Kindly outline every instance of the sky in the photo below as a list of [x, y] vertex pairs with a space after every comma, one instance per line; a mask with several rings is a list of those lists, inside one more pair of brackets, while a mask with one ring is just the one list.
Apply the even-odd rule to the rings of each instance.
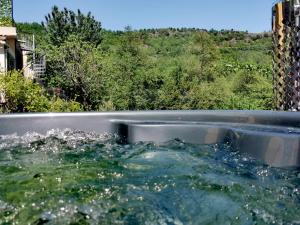
[[261, 32], [270, 30], [271, 22], [271, 9], [273, 0], [204, 0], [110, 0], [14, 0], [14, 17], [17, 22], [40, 22], [44, 21], [44, 16], [51, 11], [52, 6], [66, 7], [73, 10], [79, 9], [85, 13], [91, 11], [97, 20], [101, 21], [103, 28], [111, 30], [124, 30], [125, 26], [130, 26], [134, 29], [153, 28], [181, 27], [211, 29], [232, 29], [253, 32]]

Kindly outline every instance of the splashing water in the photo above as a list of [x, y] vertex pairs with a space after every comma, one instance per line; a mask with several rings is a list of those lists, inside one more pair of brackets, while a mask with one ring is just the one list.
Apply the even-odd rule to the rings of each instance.
[[300, 224], [300, 171], [270, 168], [251, 158], [236, 152], [227, 145], [190, 145], [175, 140], [162, 145], [143, 143], [132, 145], [120, 145], [115, 137], [110, 135], [99, 135], [69, 130], [54, 130], [45, 135], [30, 133], [20, 137], [15, 135], [7, 136], [0, 136], [0, 224], [139, 224], [276, 224]]

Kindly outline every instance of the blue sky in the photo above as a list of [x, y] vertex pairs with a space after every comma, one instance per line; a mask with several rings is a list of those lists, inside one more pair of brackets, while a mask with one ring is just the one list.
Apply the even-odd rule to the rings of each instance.
[[112, 0], [14, 0], [14, 8], [15, 20], [19, 22], [40, 22], [44, 20], [44, 16], [50, 11], [52, 6], [57, 5], [60, 7], [66, 7], [75, 10], [79, 8], [84, 12], [91, 11], [96, 18], [101, 21], [104, 28], [114, 30], [123, 30], [125, 26], [130, 25], [133, 29], [148, 28], [183, 27], [192, 27], [210, 29], [226, 29], [247, 30], [250, 32], [256, 32], [269, 31], [271, 22], [271, 7], [273, 0], [205, 0]]

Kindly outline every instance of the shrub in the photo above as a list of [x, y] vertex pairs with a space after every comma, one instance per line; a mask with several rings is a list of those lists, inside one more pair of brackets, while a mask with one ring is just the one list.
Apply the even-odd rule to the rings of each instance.
[[7, 104], [7, 108], [9, 112], [44, 112], [48, 110], [49, 104], [48, 99], [44, 95], [43, 90], [36, 84], [31, 81], [24, 78], [18, 71], [13, 71], [9, 73], [0, 76], [0, 85], [5, 93]]
[[81, 107], [80, 103], [73, 101], [68, 101], [58, 98], [51, 100], [51, 105], [49, 111], [54, 112], [74, 112], [83, 111], [82, 106]]
[[0, 18], [0, 27], [7, 27], [14, 26], [14, 24], [13, 20], [9, 17], [4, 17]]
[[69, 102], [59, 99], [60, 98], [50, 101], [47, 97], [47, 95], [40, 85], [37, 84], [30, 80], [23, 77], [22, 74], [16, 71], [12, 71], [6, 74], [0, 75], [0, 86], [2, 91], [4, 91], [7, 104], [6, 107], [9, 112], [45, 112], [49, 111], [62, 112], [68, 112], [81, 111], [81, 107], [79, 103], [73, 101]]

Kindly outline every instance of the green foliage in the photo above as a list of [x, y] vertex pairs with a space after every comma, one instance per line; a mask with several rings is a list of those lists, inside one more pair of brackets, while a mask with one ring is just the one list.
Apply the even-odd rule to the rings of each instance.
[[217, 46], [214, 41], [207, 32], [200, 32], [196, 34], [194, 39], [190, 46], [191, 50], [191, 54], [195, 55], [197, 58], [197, 62], [198, 60], [197, 66], [195, 66], [196, 71], [194, 71], [195, 74], [199, 81], [213, 81], [214, 79], [214, 68], [216, 64], [217, 61], [220, 57], [219, 48], [218, 50]]
[[46, 35], [46, 32], [44, 28], [41, 24], [37, 23], [18, 23], [17, 22], [16, 27], [19, 33], [24, 34], [35, 34], [37, 36], [42, 36]]
[[100, 23], [96, 22], [90, 14], [85, 16], [80, 13], [76, 14], [66, 9], [61, 12], [56, 6], [47, 18], [46, 25], [42, 28], [36, 25], [25, 24], [19, 25], [24, 33], [34, 33], [40, 37], [38, 41], [38, 51], [46, 55], [47, 61], [47, 71], [43, 80], [45, 88], [58, 88], [63, 91], [62, 97], [69, 101], [64, 103], [61, 98], [49, 110], [67, 111], [73, 108], [72, 102], [67, 106], [63, 104], [73, 100], [76, 110], [98, 110], [102, 111], [123, 110], [210, 109], [272, 109], [272, 84], [271, 53], [272, 49], [271, 38], [268, 33], [257, 35], [232, 30], [210, 31], [182, 28], [152, 29], [135, 31], [129, 26], [123, 31], [101, 31]]
[[61, 88], [69, 98], [78, 101], [83, 104], [86, 110], [90, 110], [93, 109], [102, 103], [103, 98], [101, 97], [105, 95], [104, 77], [102, 71], [102, 64], [101, 66], [102, 57], [94, 47], [94, 46], [87, 42], [83, 42], [79, 36], [71, 35], [66, 41], [59, 46], [53, 46], [51, 45], [47, 48], [48, 70], [47, 76], [44, 78], [47, 85]]
[[69, 35], [74, 34], [79, 36], [83, 41], [92, 43], [96, 45], [96, 46], [100, 44], [102, 39], [101, 36], [101, 23], [95, 20], [93, 16], [89, 13], [86, 15], [82, 14], [80, 10], [76, 13], [72, 11], [65, 8], [61, 10], [56, 6], [54, 6], [51, 13], [50, 13], [45, 17], [46, 23], [42, 25], [45, 27], [50, 43], [54, 45], [59, 45], [63, 43], [68, 39]]
[[48, 107], [48, 102], [47, 98], [43, 94], [42, 89], [37, 85], [28, 80], [24, 79], [22, 75], [15, 71], [11, 72], [6, 75], [0, 75], [0, 85], [5, 93], [7, 101], [7, 107], [10, 112], [24, 112], [28, 111], [33, 112], [43, 112], [47, 111]]
[[235, 100], [235, 108], [242, 109], [258, 109], [262, 110], [267, 109], [272, 109], [272, 83], [270, 82], [264, 77], [259, 74], [255, 71], [251, 73], [242, 73], [238, 74], [234, 83], [234, 88], [233, 90], [236, 95]]
[[12, 16], [13, 12], [12, 13], [13, 8], [12, 4], [12, 0], [1, 0], [0, 9], [0, 18], [10, 18], [10, 20], [12, 20]]
[[8, 17], [1, 17], [0, 20], [0, 27], [9, 27], [14, 26], [14, 23], [12, 19]]
[[69, 102], [59, 99], [49, 100], [45, 94], [44, 90], [37, 84], [23, 77], [18, 71], [13, 71], [4, 75], [0, 75], [0, 90], [4, 92], [7, 103], [7, 108], [8, 112], [40, 112], [55, 111], [60, 112], [81, 111], [81, 107], [79, 103], [73, 101]]
[[83, 111], [83, 108], [80, 103], [73, 101], [67, 101], [60, 98], [55, 98], [51, 100], [50, 105], [49, 111], [54, 112], [76, 112]]
[[[34, 35], [35, 40], [35, 44], [38, 45], [46, 44], [47, 43], [46, 36], [47, 36], [45, 28], [40, 24], [38, 23], [17, 23], [16, 26], [18, 34], [18, 38], [21, 40], [25, 41], [27, 40], [31, 40], [33, 35]], [[42, 52], [41, 52], [41, 55], [45, 55]], [[40, 52], [35, 52], [38, 54], [40, 53]]]

